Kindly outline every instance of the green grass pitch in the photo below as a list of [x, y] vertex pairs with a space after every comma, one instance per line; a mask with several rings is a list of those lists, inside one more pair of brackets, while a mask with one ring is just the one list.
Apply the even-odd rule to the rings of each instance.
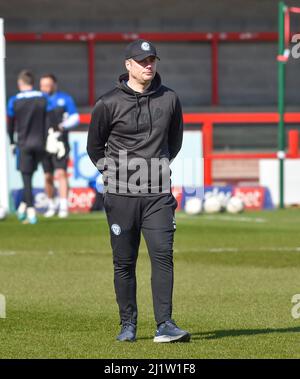
[[189, 217], [178, 211], [174, 250], [175, 272], [174, 301], [174, 318], [178, 325], [192, 333], [192, 341], [187, 344], [154, 344], [152, 340], [155, 330], [150, 285], [150, 264], [144, 242], [141, 246], [137, 269], [139, 316], [137, 343], [120, 343], [114, 340], [119, 331], [119, 320], [113, 285], [113, 268], [105, 214], [73, 215], [66, 220], [40, 218], [38, 225], [22, 225], [12, 216], [0, 223], [0, 293], [5, 295], [7, 319], [0, 319], [0, 358], [300, 358], [300, 320], [292, 317], [292, 297], [300, 292], [300, 210], [290, 209], [281, 211], [259, 212], [249, 212], [239, 215], [220, 214]]

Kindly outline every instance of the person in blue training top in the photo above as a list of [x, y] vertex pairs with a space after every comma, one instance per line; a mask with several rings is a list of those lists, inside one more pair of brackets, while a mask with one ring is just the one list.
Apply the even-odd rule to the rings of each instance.
[[34, 78], [32, 73], [27, 70], [23, 70], [18, 74], [17, 83], [19, 90], [17, 94], [9, 99], [7, 112], [8, 116], [8, 131], [12, 153], [16, 153], [16, 147], [18, 147], [19, 154], [18, 167], [22, 175], [24, 189], [23, 194], [23, 198], [18, 208], [17, 213], [19, 220], [28, 223], [35, 224], [37, 221], [33, 198], [32, 187], [32, 177], [37, 168], [38, 164], [43, 158], [45, 151], [45, 147], [48, 125], [48, 119], [47, 115], [51, 114], [51, 106], [48, 101], [47, 97], [40, 92], [33, 89], [34, 83]]
[[60, 218], [64, 218], [68, 216], [68, 184], [67, 169], [70, 149], [68, 141], [68, 131], [79, 124], [79, 116], [73, 98], [69, 95], [58, 90], [57, 78], [52, 74], [45, 74], [40, 79], [40, 89], [43, 93], [48, 95], [52, 108], [53, 106], [54, 121], [51, 128], [59, 134], [58, 140], [63, 143], [63, 153], [61, 154], [46, 153], [42, 163], [45, 174], [45, 190], [48, 197], [48, 209], [44, 215], [46, 217], [52, 217], [56, 214], [57, 207], [55, 203], [54, 172], [55, 171], [59, 184], [59, 200], [58, 215]]

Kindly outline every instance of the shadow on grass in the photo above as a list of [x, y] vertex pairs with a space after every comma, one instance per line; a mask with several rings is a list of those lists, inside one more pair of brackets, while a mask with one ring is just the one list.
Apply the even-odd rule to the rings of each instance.
[[[224, 338], [229, 337], [254, 336], [259, 335], [277, 333], [300, 333], [300, 327], [293, 327], [288, 328], [276, 328], [254, 329], [240, 329], [218, 330], [202, 332], [191, 332], [192, 340], [212, 340]], [[153, 335], [152, 337], [139, 337], [138, 340], [148, 340], [153, 339]]]

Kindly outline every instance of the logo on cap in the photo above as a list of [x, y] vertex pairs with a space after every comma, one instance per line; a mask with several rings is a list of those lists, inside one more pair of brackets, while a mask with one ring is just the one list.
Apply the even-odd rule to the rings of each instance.
[[151, 50], [150, 49], [150, 46], [148, 42], [143, 42], [141, 45], [142, 50], [147, 51]]

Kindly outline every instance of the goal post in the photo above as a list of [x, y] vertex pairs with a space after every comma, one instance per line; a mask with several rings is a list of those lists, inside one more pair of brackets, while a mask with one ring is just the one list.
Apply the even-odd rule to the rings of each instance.
[[8, 171], [7, 138], [7, 127], [6, 108], [5, 71], [5, 48], [4, 25], [4, 20], [0, 17], [0, 163], [0, 205], [7, 211], [9, 211], [9, 199], [8, 176]]
[[[279, 204], [280, 208], [284, 208], [284, 178], [285, 138], [284, 118], [285, 106], [285, 87], [286, 65], [285, 67], [286, 60], [278, 59], [278, 112], [279, 116], [278, 131], [278, 149], [279, 171]], [[285, 17], [286, 7], [283, 2], [279, 2], [278, 7], [278, 56], [284, 57], [285, 43], [284, 36], [285, 38], [285, 23], [286, 19]]]

